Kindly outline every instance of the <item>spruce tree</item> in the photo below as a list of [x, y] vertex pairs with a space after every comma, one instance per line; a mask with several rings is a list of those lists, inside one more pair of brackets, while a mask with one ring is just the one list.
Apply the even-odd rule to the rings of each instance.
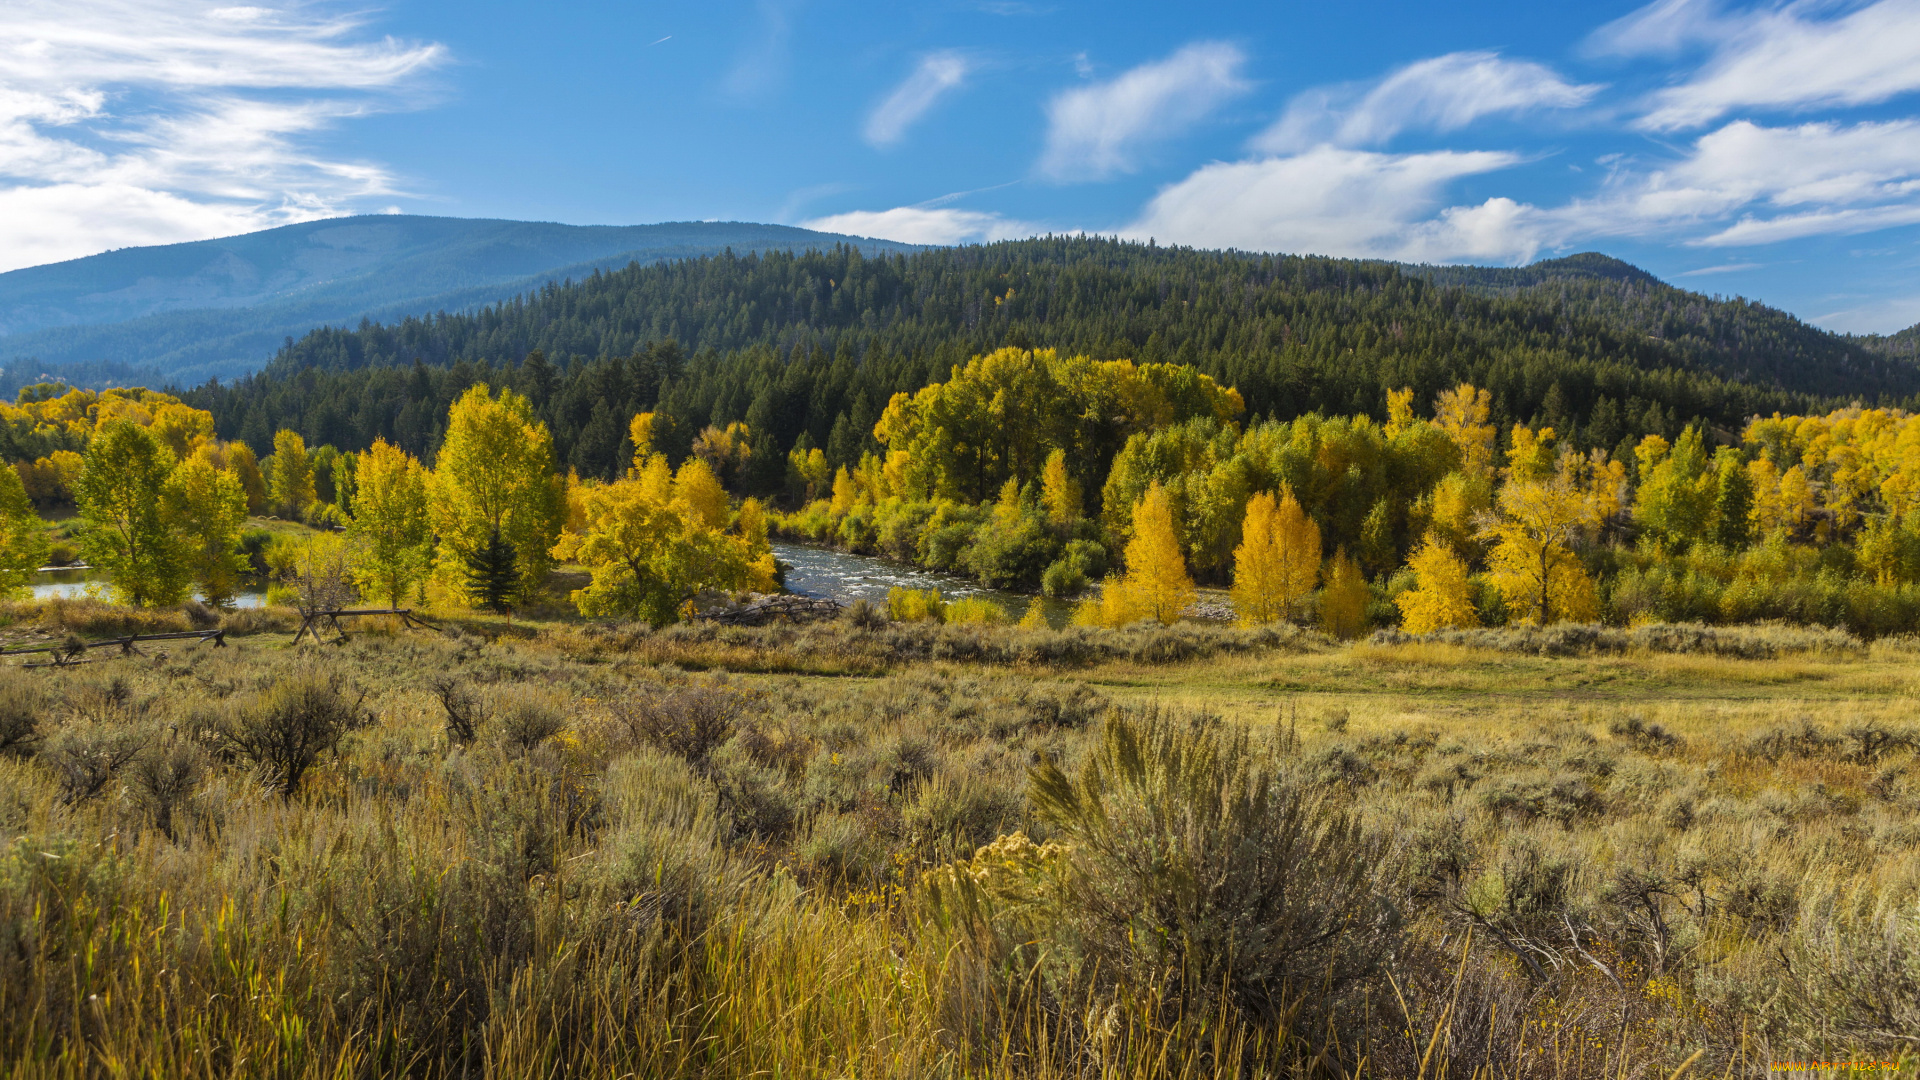
[[466, 558], [468, 577], [467, 590], [474, 603], [501, 614], [509, 614], [512, 600], [520, 585], [514, 546], [503, 538], [499, 529], [495, 528], [489, 532], [488, 541]]

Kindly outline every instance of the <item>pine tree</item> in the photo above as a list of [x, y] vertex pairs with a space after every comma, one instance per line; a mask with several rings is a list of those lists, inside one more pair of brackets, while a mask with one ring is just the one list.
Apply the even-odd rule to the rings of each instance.
[[1176, 622], [1198, 594], [1186, 567], [1167, 492], [1156, 481], [1135, 508], [1132, 521], [1132, 537], [1125, 550], [1126, 582], [1128, 589], [1138, 596], [1146, 614], [1165, 624]]
[[1442, 540], [1430, 535], [1425, 542], [1408, 560], [1408, 566], [1417, 576], [1417, 587], [1395, 596], [1395, 602], [1402, 612], [1402, 626], [1408, 633], [1423, 634], [1442, 630], [1468, 628], [1480, 625], [1478, 615], [1473, 603], [1468, 568], [1465, 562]]
[[491, 529], [486, 542], [465, 557], [468, 594], [474, 604], [502, 614], [508, 614], [520, 588], [520, 578], [514, 546], [503, 538], [499, 529]]

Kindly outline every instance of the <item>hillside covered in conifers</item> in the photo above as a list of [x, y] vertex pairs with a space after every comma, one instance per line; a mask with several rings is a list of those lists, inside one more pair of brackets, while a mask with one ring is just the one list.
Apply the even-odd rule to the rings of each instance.
[[1853, 400], [1899, 404], [1920, 393], [1920, 367], [1887, 342], [1832, 335], [1758, 302], [1710, 297], [1674, 288], [1621, 261], [1590, 253], [1519, 268], [1411, 267], [1383, 262], [1201, 251], [1084, 237], [1039, 239], [871, 258], [853, 249], [708, 257], [627, 269], [537, 291], [479, 311], [315, 331], [287, 345], [261, 373], [187, 392], [188, 402], [213, 411], [222, 436], [264, 445], [283, 426], [348, 450], [383, 436], [422, 456], [433, 453], [449, 402], [476, 380], [509, 385], [529, 395], [553, 432], [558, 458], [585, 476], [612, 476], [623, 466], [626, 420], [641, 410], [665, 413], [683, 443], [704, 425], [747, 422], [759, 468], [748, 484], [774, 491], [787, 450], [803, 437], [837, 465], [855, 462], [889, 396], [945, 378], [954, 365], [1008, 343], [1111, 358], [1190, 363], [1241, 392], [1251, 414], [1285, 417], [1312, 411], [1384, 415], [1388, 388], [1412, 387], [1420, 401], [1464, 380], [1492, 390], [1497, 420], [1551, 424], [1581, 445], [1614, 448], [1649, 433], [1674, 437], [1693, 419], [1730, 434], [1753, 414], [1818, 411]]

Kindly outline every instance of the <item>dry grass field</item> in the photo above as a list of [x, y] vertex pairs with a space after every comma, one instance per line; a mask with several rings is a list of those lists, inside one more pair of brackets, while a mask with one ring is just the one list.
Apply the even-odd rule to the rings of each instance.
[[[472, 620], [440, 636], [376, 626], [345, 644], [289, 649], [291, 625], [274, 613], [247, 615], [226, 648], [179, 648], [59, 670], [0, 670], [0, 1073], [11, 1076], [1576, 1077], [1749, 1076], [1782, 1062], [1920, 1062], [1920, 650], [1788, 629], [1509, 632], [1341, 645], [1301, 633], [1208, 628], [1042, 631], [898, 624], [663, 630]], [[108, 631], [110, 608], [10, 606], [10, 640]]]

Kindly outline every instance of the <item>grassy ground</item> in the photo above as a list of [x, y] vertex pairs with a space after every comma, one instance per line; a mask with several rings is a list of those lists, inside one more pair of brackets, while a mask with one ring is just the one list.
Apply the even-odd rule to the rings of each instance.
[[[230, 648], [176, 648], [59, 671], [0, 670], [0, 1069], [9, 1075], [286, 1076], [1748, 1076], [1777, 1061], [1920, 1061], [1920, 652], [1788, 630], [1336, 644], [1307, 634], [1194, 626], [1104, 632], [886, 625], [661, 630], [546, 619], [453, 618], [444, 637], [374, 623], [345, 645], [291, 648], [288, 612], [234, 613]], [[14, 640], [193, 625], [205, 612], [138, 613], [78, 602], [0, 609]]]

